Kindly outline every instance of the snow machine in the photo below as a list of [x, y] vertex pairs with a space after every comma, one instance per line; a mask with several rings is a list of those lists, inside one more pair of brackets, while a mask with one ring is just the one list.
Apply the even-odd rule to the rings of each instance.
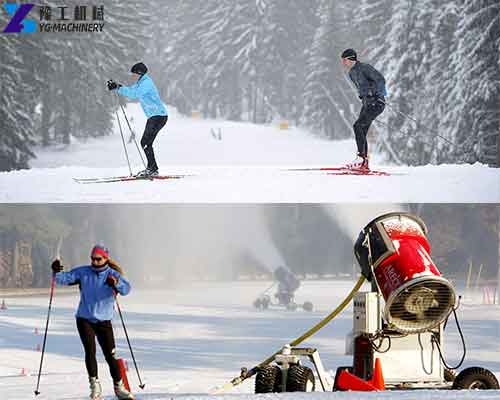
[[[272, 306], [284, 307], [288, 310], [294, 311], [301, 306], [305, 311], [313, 311], [313, 304], [309, 301], [304, 302], [302, 306], [296, 303], [294, 295], [296, 291], [300, 286], [300, 281], [290, 270], [280, 265], [274, 272], [274, 276], [275, 282], [256, 299], [253, 304], [255, 308], [264, 310]], [[278, 287], [274, 297], [277, 300], [273, 302], [271, 296], [267, 294], [277, 283]]]
[[[442, 276], [431, 258], [426, 226], [421, 219], [406, 213], [391, 213], [380, 216], [368, 224], [361, 232], [354, 246], [354, 252], [364, 277], [371, 283], [371, 292], [357, 292], [353, 299], [353, 329], [346, 339], [346, 355], [353, 355], [353, 365], [337, 368], [334, 380], [325, 370], [316, 349], [286, 346], [272, 357], [273, 363], [260, 366], [256, 375], [255, 392], [261, 393], [289, 391], [342, 390], [372, 391], [390, 389], [394, 390], [417, 389], [499, 389], [499, 384], [493, 372], [481, 367], [468, 367], [457, 373], [465, 358], [465, 342], [456, 313], [459, 304], [453, 286]], [[463, 354], [458, 365], [449, 366], [443, 354], [445, 328], [451, 313], [454, 317], [463, 344]], [[310, 361], [313, 369], [301, 364], [304, 359]]]

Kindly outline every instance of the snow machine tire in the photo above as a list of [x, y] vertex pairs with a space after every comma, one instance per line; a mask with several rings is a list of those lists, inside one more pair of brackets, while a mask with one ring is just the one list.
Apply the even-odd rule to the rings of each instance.
[[258, 299], [257, 299], [253, 302], [253, 306], [257, 309], [261, 309], [262, 307], [262, 303], [259, 297]]
[[465, 390], [477, 389], [481, 389], [485, 390], [492, 389], [499, 389], [499, 384], [497, 379], [493, 373], [486, 369], [479, 367], [471, 367], [465, 369], [458, 374], [455, 379], [453, 383], [452, 389], [458, 390], [467, 389]]
[[313, 310], [313, 303], [308, 301], [305, 301], [303, 305], [303, 309], [308, 312], [312, 312]]
[[263, 296], [261, 300], [261, 306], [264, 310], [268, 309], [270, 304], [270, 300], [269, 296]]
[[255, 394], [264, 393], [272, 393], [281, 391], [282, 372], [280, 368], [276, 365], [265, 365], [267, 366], [260, 367], [257, 373], [255, 381]]
[[300, 365], [292, 365], [288, 370], [287, 383], [286, 392], [313, 392], [315, 389], [315, 380], [313, 372], [310, 368]]

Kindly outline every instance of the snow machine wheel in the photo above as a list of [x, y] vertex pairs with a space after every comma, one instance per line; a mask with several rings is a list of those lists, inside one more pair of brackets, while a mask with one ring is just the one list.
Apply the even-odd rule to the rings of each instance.
[[261, 298], [261, 305], [264, 310], [268, 309], [270, 304], [270, 297], [266, 295]]
[[456, 378], [457, 374], [453, 369], [444, 368], [444, 380], [447, 382], [454, 382]]
[[292, 302], [286, 305], [286, 309], [290, 311], [296, 311], [298, 307], [299, 306], [295, 303]]
[[306, 311], [311, 312], [313, 311], [313, 303], [308, 301], [305, 301], [303, 305], [303, 309]]
[[264, 393], [270, 393], [279, 392], [281, 387], [282, 375], [281, 369], [276, 365], [265, 365], [267, 366], [260, 367], [257, 373], [255, 381], [255, 394]]
[[300, 365], [292, 365], [288, 370], [287, 384], [286, 391], [289, 392], [313, 392], [315, 388], [315, 380], [313, 372], [310, 368]]
[[498, 381], [493, 373], [486, 369], [479, 367], [471, 367], [465, 369], [458, 374], [455, 379], [453, 383], [452, 389], [459, 389], [457, 390], [466, 389], [499, 389], [499, 385]]
[[253, 306], [258, 309], [261, 309], [262, 307], [262, 303], [260, 298], [256, 299], [253, 303]]

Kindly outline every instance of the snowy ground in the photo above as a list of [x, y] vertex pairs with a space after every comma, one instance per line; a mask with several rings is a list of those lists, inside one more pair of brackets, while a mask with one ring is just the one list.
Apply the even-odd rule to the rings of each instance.
[[[268, 286], [268, 282], [204, 283], [188, 283], [176, 289], [152, 290], [136, 289], [129, 296], [119, 299], [146, 389], [136, 397], [149, 400], [178, 398], [200, 400], [210, 397], [209, 391], [236, 376], [242, 366], [251, 367], [291, 340], [300, 335], [327, 314], [347, 295], [353, 282], [306, 281], [297, 293], [298, 303], [309, 299], [317, 306], [313, 314], [302, 311], [291, 312], [275, 309], [264, 312], [257, 311], [250, 305], [256, 296]], [[42, 341], [49, 295], [5, 298], [8, 310], [0, 310], [0, 399], [21, 400], [34, 398], [40, 355], [36, 348]], [[77, 294], [64, 295], [56, 291], [51, 319], [39, 399], [61, 399], [84, 400], [88, 392], [81, 345], [77, 336], [73, 315], [78, 299]], [[479, 365], [500, 374], [500, 363], [498, 338], [500, 334], [499, 306], [468, 303], [466, 299], [459, 312], [468, 347], [466, 366]], [[466, 392], [435, 391], [410, 392], [286, 394], [250, 397], [254, 399], [359, 399], [500, 399], [500, 391]], [[352, 358], [344, 355], [345, 343], [344, 338], [352, 326], [352, 313], [349, 309], [305, 344], [317, 347], [327, 369], [334, 371], [339, 365], [349, 365]], [[456, 363], [461, 354], [461, 348], [456, 329], [451, 324], [446, 333], [446, 354], [450, 363]], [[231, 391], [224, 398], [249, 399], [253, 389], [253, 378]], [[109, 373], [98, 350], [100, 374], [106, 399], [113, 399]], [[118, 352], [132, 365], [119, 319], [114, 323], [118, 341]], [[137, 378], [132, 367], [128, 375], [134, 390], [139, 391]]]
[[[500, 175], [498, 170], [482, 165], [450, 165], [411, 167], [386, 165], [378, 154], [372, 154], [371, 167], [389, 172], [393, 176], [332, 176], [322, 172], [287, 171], [291, 167], [324, 167], [341, 165], [352, 160], [355, 149], [354, 139], [335, 142], [316, 138], [307, 132], [299, 129], [280, 130], [276, 127], [224, 121], [183, 118], [171, 110], [170, 119], [154, 143], [161, 174], [185, 174], [192, 175], [181, 180], [128, 182], [87, 185], [76, 184], [72, 177], [103, 177], [129, 174], [118, 129], [109, 137], [73, 144], [69, 147], [36, 151], [38, 158], [32, 162], [32, 169], [0, 174], [0, 202], [195, 202], [199, 203], [330, 202], [500, 202]], [[131, 104], [127, 109], [140, 140], [145, 119], [137, 105]], [[127, 146], [135, 173], [141, 168], [141, 161], [133, 143]], [[215, 139], [212, 133], [220, 130], [222, 140]]]

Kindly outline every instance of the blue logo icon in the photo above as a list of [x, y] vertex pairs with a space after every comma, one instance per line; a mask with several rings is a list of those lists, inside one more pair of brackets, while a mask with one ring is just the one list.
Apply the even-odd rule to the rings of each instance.
[[3, 6], [6, 11], [8, 15], [12, 17], [10, 21], [3, 31], [5, 33], [31, 33], [36, 32], [37, 28], [37, 24], [35, 20], [31, 19], [24, 19], [29, 13], [34, 6], [34, 4], [30, 3], [22, 4], [20, 5], [12, 3], [4, 3]]

